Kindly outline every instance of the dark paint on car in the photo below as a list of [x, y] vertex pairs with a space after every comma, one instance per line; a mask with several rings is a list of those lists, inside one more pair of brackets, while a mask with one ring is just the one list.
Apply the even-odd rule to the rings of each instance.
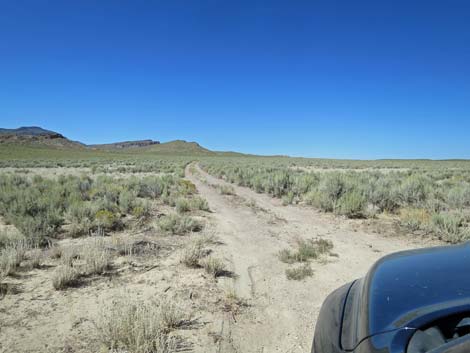
[[[323, 305], [317, 321], [312, 352], [319, 353], [339, 353], [344, 352], [367, 353], [377, 352], [384, 353], [405, 353], [412, 337], [417, 331], [421, 331], [435, 324], [440, 328], [439, 320], [448, 317], [453, 317], [456, 323], [467, 313], [470, 318], [470, 243], [460, 245], [429, 248], [402, 252], [386, 256], [378, 261], [370, 270], [365, 277], [357, 280], [338, 289], [328, 296]], [[451, 340], [447, 337], [443, 337], [446, 342]], [[422, 348], [419, 352], [428, 352]]]

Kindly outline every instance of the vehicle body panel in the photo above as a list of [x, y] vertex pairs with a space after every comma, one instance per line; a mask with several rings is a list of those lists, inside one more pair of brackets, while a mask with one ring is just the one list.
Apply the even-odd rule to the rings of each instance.
[[[416, 329], [422, 327], [439, 318], [461, 312], [470, 311], [470, 243], [460, 245], [439, 247], [400, 252], [387, 256], [376, 262], [365, 277], [335, 291], [333, 298], [327, 298], [324, 305], [330, 306], [335, 305], [340, 309], [326, 309], [322, 306], [315, 335], [316, 345], [322, 349], [315, 352], [329, 353], [338, 351], [324, 349], [329, 344], [323, 344], [329, 331], [330, 335], [339, 334], [339, 343], [335, 344], [340, 352], [352, 351], [357, 352], [403, 352], [403, 348]], [[334, 313], [335, 327], [326, 323]], [[337, 322], [339, 310], [343, 311], [339, 324]], [[340, 329], [332, 331], [338, 324]], [[322, 329], [324, 325], [328, 326], [327, 330]]]

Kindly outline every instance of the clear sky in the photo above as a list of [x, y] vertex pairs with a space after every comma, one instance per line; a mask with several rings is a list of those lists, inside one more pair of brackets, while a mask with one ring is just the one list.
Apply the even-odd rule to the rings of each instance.
[[470, 0], [342, 0], [279, 1], [233, 0], [74, 0], [0, 0], [0, 127], [37, 125], [60, 132], [70, 138], [90, 143], [149, 138], [164, 141], [174, 139], [194, 140], [211, 149], [259, 153], [344, 158], [470, 158]]

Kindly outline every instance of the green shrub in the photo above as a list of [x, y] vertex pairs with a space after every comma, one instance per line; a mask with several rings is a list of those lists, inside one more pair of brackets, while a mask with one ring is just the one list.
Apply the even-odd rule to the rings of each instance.
[[16, 231], [4, 230], [0, 230], [0, 249], [4, 248], [16, 243], [21, 242], [25, 242], [25, 239], [23, 235]]
[[417, 205], [425, 201], [429, 194], [431, 194], [431, 184], [428, 179], [421, 176], [412, 175], [405, 180], [401, 186], [400, 193], [401, 198], [405, 205]]
[[176, 214], [172, 214], [161, 217], [158, 222], [158, 227], [163, 231], [167, 233], [178, 235], [183, 235], [189, 232], [195, 232], [201, 230], [202, 226], [200, 222], [188, 216]]
[[333, 200], [328, 197], [328, 195], [316, 190], [317, 191], [311, 191], [307, 193], [304, 197], [304, 201], [309, 205], [316, 207], [325, 212], [331, 212], [334, 210], [335, 206]]
[[396, 188], [395, 188], [390, 180], [382, 178], [380, 178], [377, 182], [375, 186], [373, 185], [370, 186], [372, 190], [370, 193], [369, 198], [371, 203], [378, 208], [379, 212], [396, 212], [400, 206], [400, 202], [399, 195]]
[[129, 214], [131, 211], [135, 206], [136, 201], [136, 197], [137, 197], [135, 193], [127, 190], [125, 190], [119, 194], [119, 208], [122, 214]]
[[198, 210], [206, 211], [210, 211], [209, 205], [207, 201], [204, 199], [198, 196], [196, 196], [191, 199], [190, 204], [191, 209]]
[[337, 213], [343, 215], [347, 216], [349, 218], [361, 218], [365, 216], [365, 212], [367, 204], [365, 197], [358, 191], [354, 190], [346, 193], [341, 197], [338, 204]]
[[96, 213], [95, 218], [95, 225], [100, 228], [104, 230], [115, 230], [121, 228], [122, 224], [121, 224], [120, 220], [116, 214], [111, 212], [107, 210], [101, 210]]
[[291, 264], [297, 262], [306, 262], [310, 260], [318, 259], [322, 255], [330, 252], [333, 248], [333, 244], [331, 241], [322, 239], [314, 240], [310, 239], [308, 240], [301, 240], [297, 241], [296, 247], [296, 251], [292, 251], [287, 249], [282, 250], [279, 254], [279, 259], [283, 262]]
[[132, 212], [133, 215], [139, 223], [143, 223], [147, 221], [151, 216], [151, 207], [148, 201], [141, 201], [134, 205]]
[[190, 201], [188, 199], [184, 198], [178, 198], [175, 203], [176, 211], [177, 213], [182, 214], [190, 211], [191, 209]]
[[23, 217], [19, 216], [15, 216], [14, 221], [15, 225], [19, 231], [36, 244], [41, 245], [45, 244], [46, 240], [46, 237], [55, 235], [56, 228], [48, 223], [47, 219], [42, 219], [38, 216], [33, 218], [34, 217], [26, 216]]
[[71, 236], [75, 237], [84, 235], [89, 234], [93, 227], [93, 223], [96, 215], [98, 211], [96, 205], [90, 202], [75, 202], [67, 209], [65, 217], [69, 224], [68, 232]]
[[219, 185], [218, 184], [217, 189], [221, 195], [236, 195], [234, 187], [230, 185]]
[[331, 204], [334, 211], [338, 202], [341, 197], [346, 190], [345, 183], [343, 179], [343, 176], [337, 173], [335, 173], [323, 177], [319, 185], [318, 191], [321, 193], [324, 198], [326, 198], [327, 202]]
[[161, 177], [148, 177], [135, 182], [137, 185], [138, 196], [144, 198], [155, 199], [161, 196], [169, 187], [172, 184], [170, 179]]
[[286, 272], [286, 277], [290, 280], [302, 280], [313, 275], [314, 272], [309, 264], [305, 263], [305, 264], [299, 266], [291, 269], [286, 269], [285, 274]]
[[179, 193], [183, 195], [191, 195], [196, 193], [197, 191], [196, 187], [191, 181], [184, 179], [180, 179], [179, 182]]
[[287, 195], [282, 196], [282, 203], [284, 206], [292, 204], [294, 202], [295, 196], [293, 192], [291, 191], [286, 194]]
[[267, 193], [275, 197], [279, 198], [286, 194], [290, 189], [292, 185], [292, 180], [289, 172], [284, 170], [278, 170], [268, 174], [264, 184], [264, 188]]
[[[45, 245], [49, 240], [62, 234], [66, 230], [70, 236], [79, 236], [89, 234], [93, 230], [117, 230], [122, 228], [121, 215], [136, 214], [139, 222], [148, 215], [148, 208], [138, 201], [137, 197], [148, 198], [164, 197], [172, 200], [181, 192], [190, 193], [194, 191], [190, 183], [179, 183], [179, 178], [172, 175], [164, 175], [152, 177], [121, 179], [100, 175], [93, 179], [86, 176], [60, 176], [50, 179], [37, 176], [30, 178], [14, 175], [9, 176], [5, 173], [0, 180], [0, 214], [8, 223], [12, 224], [27, 238], [34, 244]], [[168, 166], [168, 170], [181, 170]]]
[[74, 238], [86, 235], [89, 235], [94, 227], [92, 221], [91, 221], [87, 219], [83, 219], [83, 220], [79, 222], [74, 222], [68, 225], [67, 233]]
[[430, 197], [428, 198], [427, 198], [423, 205], [421, 207], [427, 210], [428, 212], [433, 213], [438, 213], [443, 211], [448, 210], [448, 207], [444, 201], [435, 197]]
[[458, 209], [462, 209], [466, 207], [470, 207], [470, 185], [466, 184], [462, 185], [456, 186], [449, 190], [447, 197], [448, 202], [451, 207]]
[[434, 214], [431, 219], [431, 225], [433, 232], [439, 236], [442, 240], [448, 241], [452, 243], [456, 243], [462, 241], [465, 236], [464, 230], [461, 228], [464, 224], [464, 220], [461, 214], [443, 213], [438, 214]]
[[330, 240], [322, 239], [318, 239], [313, 241], [317, 249], [317, 253], [322, 254], [329, 253], [333, 248], [334, 247], [332, 242]]
[[298, 261], [298, 257], [297, 254], [288, 249], [284, 249], [279, 252], [279, 259], [283, 262], [291, 264], [296, 262]]

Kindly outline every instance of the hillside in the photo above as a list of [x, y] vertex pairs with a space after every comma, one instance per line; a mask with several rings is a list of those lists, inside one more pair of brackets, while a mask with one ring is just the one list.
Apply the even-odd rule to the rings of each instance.
[[131, 156], [136, 154], [149, 155], [181, 155], [185, 156], [196, 155], [207, 156], [216, 154], [194, 142], [189, 142], [182, 140], [177, 140], [164, 143], [149, 139], [145, 140], [127, 141], [112, 143], [87, 145], [83, 143], [71, 140], [59, 133], [54, 131], [44, 129], [40, 127], [21, 127], [16, 129], [0, 129], [0, 156], [14, 156], [18, 158], [48, 158], [52, 156], [71, 156], [79, 154], [82, 158], [92, 157], [98, 155], [102, 156], [117, 157], [127, 155]]
[[142, 148], [142, 151], [155, 153], [162, 154], [170, 154], [193, 155], [212, 155], [216, 153], [201, 146], [195, 142], [189, 142], [182, 140], [176, 140], [151, 146], [150, 147]]
[[113, 143], [103, 144], [98, 144], [88, 145], [88, 147], [98, 149], [107, 149], [111, 150], [118, 149], [137, 148], [160, 144], [160, 142], [149, 139], [144, 140], [126, 141]]
[[24, 135], [30, 136], [51, 135], [56, 135], [62, 137], [64, 137], [63, 136], [53, 131], [47, 130], [40, 127], [32, 126], [30, 127], [21, 127], [16, 129], [12, 129], [0, 128], [0, 135], [15, 135], [26, 136]]
[[81, 149], [85, 148], [85, 145], [79, 142], [70, 140], [61, 134], [53, 131], [43, 129], [39, 127], [21, 127], [17, 129], [0, 129], [0, 144], [26, 145], [37, 146], [35, 147], [44, 146], [62, 148], [72, 148]]

